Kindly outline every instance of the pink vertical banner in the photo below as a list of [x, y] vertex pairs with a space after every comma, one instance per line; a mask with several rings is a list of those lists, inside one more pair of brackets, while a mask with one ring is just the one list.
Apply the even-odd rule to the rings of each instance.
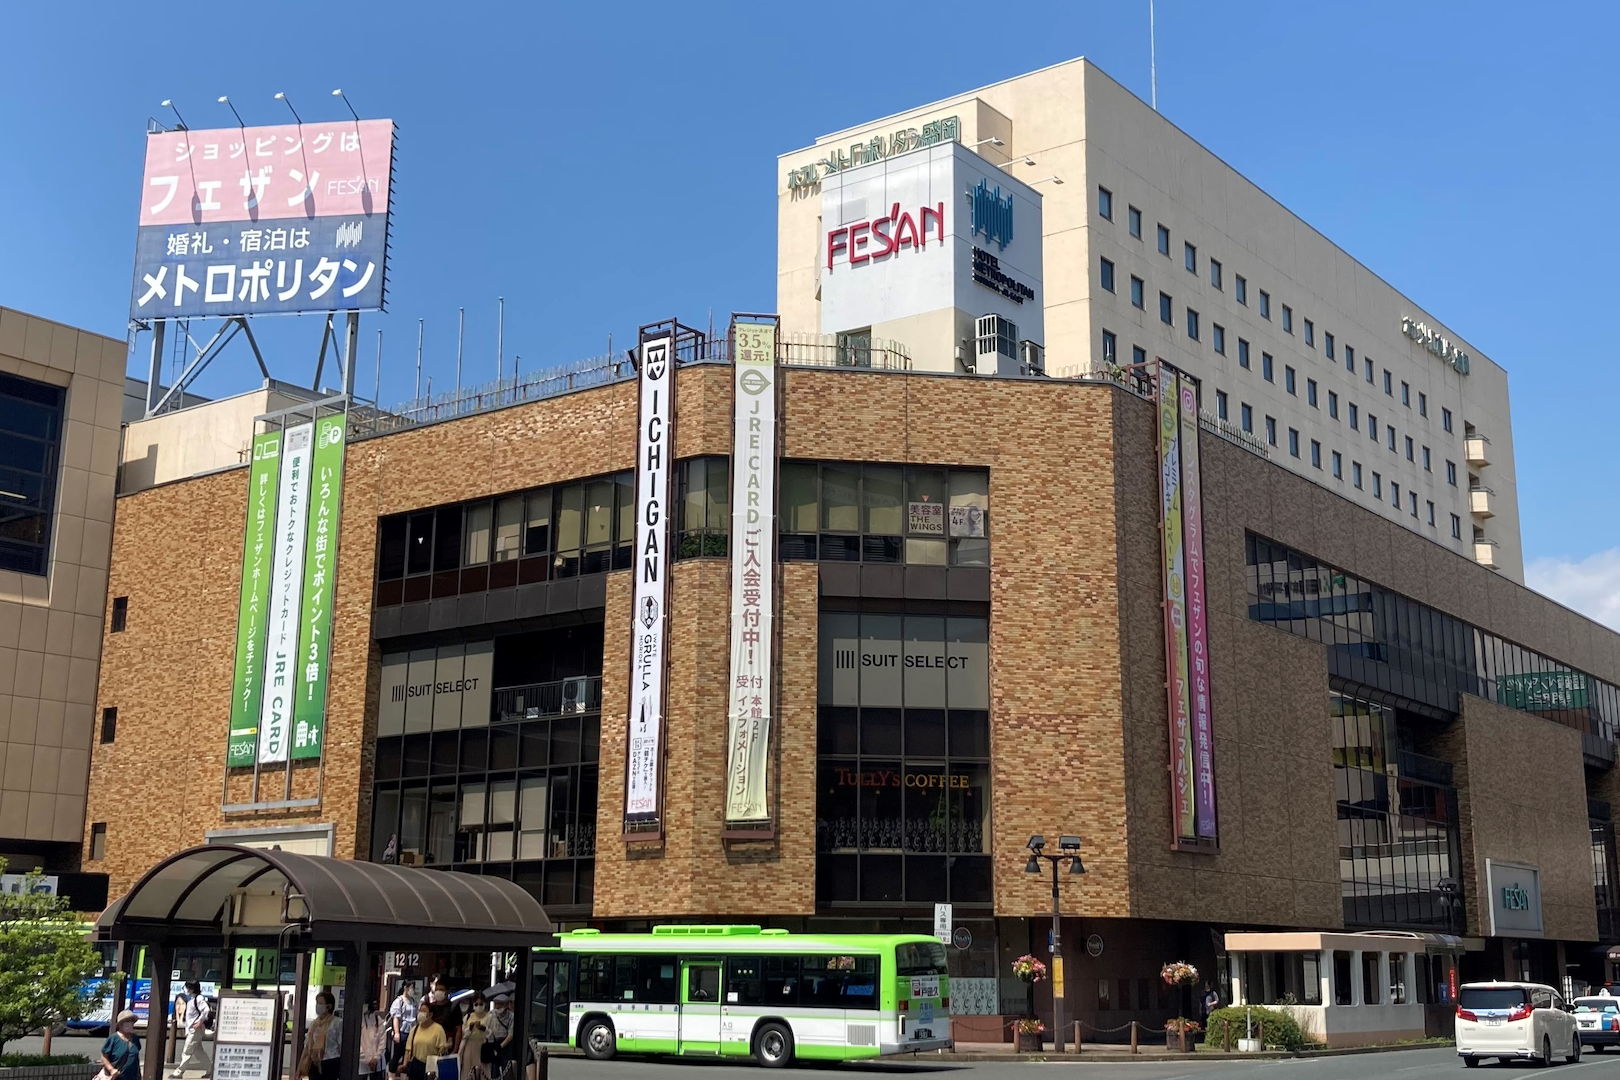
[[1197, 388], [1190, 376], [1179, 376], [1180, 397], [1183, 534], [1186, 572], [1187, 642], [1191, 697], [1192, 738], [1194, 750], [1195, 801], [1198, 838], [1214, 840], [1218, 835], [1213, 757], [1212, 713], [1200, 479], [1199, 470], [1199, 434]]
[[1170, 768], [1174, 845], [1197, 837], [1194, 807], [1194, 776], [1190, 718], [1185, 583], [1185, 558], [1182, 515], [1181, 431], [1176, 369], [1160, 361], [1158, 373], [1159, 441], [1163, 593], [1169, 728]]

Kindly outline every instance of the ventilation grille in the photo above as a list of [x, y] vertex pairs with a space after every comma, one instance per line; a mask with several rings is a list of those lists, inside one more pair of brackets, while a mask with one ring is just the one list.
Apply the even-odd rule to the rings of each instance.
[[875, 1046], [877, 1042], [877, 1024], [847, 1024], [847, 1041], [849, 1046]]

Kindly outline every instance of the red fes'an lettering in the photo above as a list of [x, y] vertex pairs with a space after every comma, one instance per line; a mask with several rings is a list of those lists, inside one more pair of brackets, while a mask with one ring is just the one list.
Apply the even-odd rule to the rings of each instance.
[[828, 232], [826, 240], [826, 266], [831, 271], [838, 254], [843, 253], [852, 266], [895, 254], [908, 245], [917, 251], [926, 248], [931, 226], [937, 242], [944, 244], [945, 204], [942, 200], [933, 207], [921, 206], [914, 216], [911, 211], [902, 212], [899, 202], [894, 203], [889, 214], [868, 221], [839, 227]]

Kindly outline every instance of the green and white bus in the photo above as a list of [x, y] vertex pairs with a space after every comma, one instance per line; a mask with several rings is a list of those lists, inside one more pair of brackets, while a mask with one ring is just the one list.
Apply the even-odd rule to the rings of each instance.
[[751, 925], [674, 925], [654, 927], [652, 933], [604, 933], [590, 928], [560, 934], [558, 949], [536, 950], [536, 984], [542, 1010], [560, 1021], [566, 1014], [567, 1041], [593, 1059], [608, 1059], [620, 1052], [756, 1058], [762, 1065], [779, 1068], [795, 1060], [851, 1060], [952, 1047], [945, 948], [935, 939], [921, 935], [799, 934]]

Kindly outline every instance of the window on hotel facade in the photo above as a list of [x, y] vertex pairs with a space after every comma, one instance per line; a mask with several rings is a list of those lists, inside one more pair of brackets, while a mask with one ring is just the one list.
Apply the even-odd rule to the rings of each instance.
[[1375, 380], [1374, 377], [1374, 362], [1367, 358], [1364, 362], [1364, 375], [1365, 381], [1369, 384], [1373, 384]]
[[1170, 229], [1162, 224], [1157, 225], [1157, 247], [1160, 254], [1167, 256], [1170, 254]]
[[1270, 294], [1262, 289], [1259, 293], [1259, 312], [1262, 318], [1269, 320], [1271, 316]]
[[1375, 469], [1372, 474], [1372, 490], [1375, 498], [1381, 500], [1383, 496], [1382, 474]]
[[1212, 324], [1212, 345], [1217, 354], [1226, 355], [1226, 347], [1225, 328], [1219, 324]]
[[1240, 427], [1243, 432], [1253, 434], [1253, 417], [1252, 406], [1247, 403], [1240, 403]]
[[1348, 405], [1349, 425], [1352, 430], [1360, 430], [1359, 423], [1359, 407], [1353, 402]]
[[1431, 526], [1436, 526], [1436, 512], [1435, 503], [1431, 500], [1426, 500], [1427, 514], [1427, 524]]
[[1428, 413], [1427, 406], [1427, 394], [1421, 391], [1418, 396], [1419, 402], [1418, 409], [1420, 416], [1427, 417]]
[[1361, 463], [1352, 461], [1352, 482], [1354, 487], [1359, 490], [1363, 488], [1363, 469]]
[[1395, 452], [1397, 448], [1397, 434], [1393, 423], [1386, 426], [1386, 439], [1387, 449], [1392, 452]]
[[[1469, 693], [1568, 726], [1601, 740], [1613, 741], [1620, 718], [1620, 688], [1300, 552], [1250, 534], [1247, 545], [1251, 618], [1329, 645], [1329, 674], [1418, 703], [1436, 716], [1455, 716], [1459, 693]], [[1461, 523], [1454, 517], [1454, 536]]]
[[1338, 451], [1331, 452], [1332, 474], [1336, 479], [1343, 479], [1342, 460], [1342, 454]]
[[1228, 419], [1228, 397], [1226, 391], [1216, 390], [1216, 400], [1217, 418], [1224, 421]]
[[1274, 447], [1278, 445], [1277, 422], [1274, 417], [1268, 416], [1265, 419], [1266, 440], [1269, 445]]
[[1460, 517], [1454, 513], [1450, 515], [1451, 533], [1451, 538], [1460, 540], [1462, 536], [1461, 529], [1461, 522]]
[[1196, 341], [1200, 337], [1199, 314], [1196, 310], [1187, 307], [1186, 312], [1186, 332], [1189, 339]]
[[378, 523], [377, 605], [385, 606], [629, 567], [634, 537], [633, 474], [627, 471], [600, 478], [384, 517]]
[[1410, 384], [1404, 381], [1401, 384], [1401, 399], [1404, 406], [1410, 408], [1411, 402]]
[[52, 517], [55, 506], [64, 423], [65, 389], [13, 375], [0, 372], [0, 569], [41, 576], [48, 572]]
[[706, 556], [724, 556], [728, 555], [729, 519], [729, 457], [716, 455], [677, 461], [675, 477], [677, 503], [676, 534], [676, 559]]
[[784, 461], [780, 468], [779, 536], [782, 559], [975, 566], [989, 566], [989, 478], [986, 470], [909, 465]]
[[1196, 246], [1190, 243], [1184, 243], [1184, 261], [1186, 270], [1191, 273], [1197, 274], [1197, 251]]
[[1315, 347], [1315, 335], [1314, 324], [1312, 320], [1306, 319], [1304, 322], [1304, 341], [1307, 346]]
[[989, 726], [987, 620], [980, 616], [891, 614], [845, 611], [821, 612], [817, 787], [817, 901], [830, 904], [946, 901], [988, 905], [991, 899]]
[[1101, 345], [1102, 359], [1106, 365], [1111, 366], [1116, 365], [1118, 352], [1116, 334], [1106, 329], [1101, 330]]
[[1432, 471], [1432, 457], [1431, 448], [1427, 446], [1421, 447], [1422, 459], [1422, 466], [1425, 472]]
[[1293, 313], [1291, 308], [1287, 305], [1282, 305], [1282, 327], [1285, 333], [1293, 333]]
[[1222, 271], [1223, 270], [1221, 262], [1212, 258], [1209, 261], [1209, 268], [1210, 284], [1219, 291], [1223, 288]]
[[1333, 391], [1329, 391], [1328, 396], [1328, 412], [1331, 419], [1339, 420], [1339, 401], [1337, 393]]
[[1248, 341], [1240, 338], [1238, 340], [1238, 360], [1240, 367], [1247, 370], [1251, 368], [1250, 351], [1250, 345]]
[[1335, 359], [1335, 337], [1333, 333], [1329, 332], [1324, 332], [1324, 348], [1325, 354], [1328, 359]]
[[1115, 264], [1107, 258], [1100, 258], [1100, 282], [1103, 289], [1111, 293], [1115, 292]]
[[1458, 486], [1458, 474], [1455, 462], [1448, 460], [1446, 463], [1446, 475], [1448, 484], [1454, 487]]
[[1235, 275], [1234, 284], [1234, 297], [1241, 304], [1247, 305], [1248, 300], [1247, 293], [1247, 279], [1242, 275]]
[[1387, 368], [1383, 374], [1383, 378], [1384, 392], [1389, 396], [1393, 397], [1393, 383], [1392, 374]]
[[1274, 382], [1274, 364], [1272, 355], [1266, 352], [1262, 352], [1262, 378], [1269, 382]]
[[[1348, 372], [1354, 374], [1355, 370], [1355, 355], [1354, 348], [1347, 344], [1344, 348], [1346, 367]], [[1369, 374], [1368, 380], [1370, 383], [1371, 379]]]
[[1143, 309], [1145, 304], [1144, 292], [1146, 283], [1140, 278], [1132, 275], [1130, 281], [1130, 301], [1132, 306], [1139, 309]]
[[1408, 461], [1415, 461], [1415, 446], [1414, 439], [1410, 436], [1404, 436], [1404, 444], [1405, 456]]
[[1449, 408], [1442, 408], [1443, 430], [1449, 433], [1453, 431], [1453, 422], [1452, 413]]
[[1112, 220], [1113, 216], [1112, 202], [1113, 196], [1109, 189], [1098, 186], [1098, 212], [1101, 217], [1108, 220]]
[[1298, 430], [1294, 428], [1288, 428], [1288, 451], [1291, 457], [1300, 458], [1300, 435]]
[[1132, 346], [1132, 364], [1139, 369], [1145, 366], [1147, 361], [1146, 350], [1140, 346]]
[[1311, 448], [1311, 462], [1314, 467], [1318, 469], [1322, 469], [1322, 450], [1321, 443], [1317, 440], [1311, 440], [1310, 444]]
[[1173, 302], [1171, 297], [1164, 292], [1160, 292], [1159, 297], [1159, 315], [1161, 322], [1167, 325], [1173, 325]]
[[1140, 209], [1133, 206], [1128, 206], [1128, 230], [1130, 236], [1140, 240], [1142, 236], [1143, 221]]

